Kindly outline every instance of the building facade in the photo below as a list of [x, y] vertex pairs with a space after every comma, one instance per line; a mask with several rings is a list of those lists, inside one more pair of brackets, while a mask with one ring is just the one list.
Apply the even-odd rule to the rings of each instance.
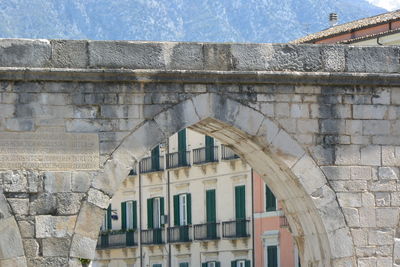
[[104, 220], [98, 241], [96, 256], [92, 266], [147, 266], [151, 267], [170, 266], [184, 267], [189, 266], [213, 267], [224, 266], [240, 267], [259, 266], [275, 267], [280, 266], [295, 266], [293, 241], [285, 223], [283, 213], [272, 193], [258, 175], [228, 147], [210, 137], [185, 129], [169, 138], [168, 143], [161, 144], [152, 150], [133, 170], [111, 202]]

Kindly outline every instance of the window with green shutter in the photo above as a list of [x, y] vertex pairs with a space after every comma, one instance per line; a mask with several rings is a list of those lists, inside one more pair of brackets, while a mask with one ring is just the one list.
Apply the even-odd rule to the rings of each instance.
[[246, 211], [245, 190], [245, 186], [243, 185], [241, 186], [236, 186], [235, 189], [235, 207], [236, 227], [236, 236], [238, 237], [242, 237], [247, 235], [246, 230]]
[[185, 166], [187, 165], [186, 154], [186, 129], [184, 129], [178, 132], [178, 160], [179, 166]]
[[162, 267], [162, 264], [153, 264], [152, 267]]
[[156, 171], [160, 170], [160, 153], [159, 146], [158, 146], [151, 150], [151, 160], [152, 168], [150, 168], [154, 171]]
[[206, 162], [213, 162], [214, 160], [214, 138], [211, 137], [206, 135], [205, 138], [205, 156]]
[[173, 199], [174, 209], [174, 225], [177, 226], [190, 225], [191, 223], [191, 194], [180, 194], [178, 195], [174, 195]]
[[127, 229], [126, 214], [126, 202], [122, 202], [121, 205], [121, 228], [122, 230], [126, 230]]
[[111, 219], [112, 211], [111, 204], [110, 204], [107, 209], [107, 213], [106, 213], [107, 218], [106, 223], [107, 221], [107, 229], [110, 230], [112, 229], [112, 217]]
[[250, 267], [250, 261], [248, 260], [234, 260], [236, 261], [231, 261], [231, 267]]
[[266, 207], [266, 211], [276, 211], [276, 199], [274, 195], [270, 189], [266, 184], [265, 187], [265, 191]]
[[278, 255], [277, 246], [268, 246], [267, 249], [267, 266], [270, 267], [278, 267]]
[[187, 262], [183, 262], [185, 263], [181, 263], [180, 262], [179, 267], [189, 267], [189, 263]]
[[147, 221], [148, 229], [153, 229], [154, 225], [153, 227], [153, 198], [149, 198], [151, 199], [147, 199]]

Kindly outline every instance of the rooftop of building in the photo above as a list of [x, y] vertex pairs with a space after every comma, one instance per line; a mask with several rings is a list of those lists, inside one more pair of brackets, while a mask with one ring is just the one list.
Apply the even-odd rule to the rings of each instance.
[[[400, 21], [400, 9], [395, 11], [389, 12], [374, 16], [361, 19], [346, 23], [331, 27], [322, 31], [314, 33], [308, 35], [292, 41], [290, 43], [298, 44], [305, 43], [313, 43], [317, 42], [321, 40], [327, 39], [338, 36], [347, 34], [351, 34], [357, 31], [385, 24], [389, 24], [394, 21]], [[355, 40], [366, 39], [394, 33], [400, 31], [397, 27], [393, 30], [390, 24], [388, 30], [382, 31], [378, 33], [368, 34], [360, 36], [354, 36], [343, 41], [338, 41], [338, 43], [348, 43]]]

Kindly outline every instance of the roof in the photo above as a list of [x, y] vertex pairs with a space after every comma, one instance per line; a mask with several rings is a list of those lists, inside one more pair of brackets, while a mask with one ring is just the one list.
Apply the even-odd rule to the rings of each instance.
[[343, 34], [350, 33], [354, 32], [354, 31], [369, 27], [387, 23], [394, 21], [400, 20], [400, 9], [395, 11], [386, 13], [350, 22], [335, 26], [319, 32], [307, 35], [307, 36], [300, 38], [290, 42], [291, 43], [313, 43], [320, 40]]

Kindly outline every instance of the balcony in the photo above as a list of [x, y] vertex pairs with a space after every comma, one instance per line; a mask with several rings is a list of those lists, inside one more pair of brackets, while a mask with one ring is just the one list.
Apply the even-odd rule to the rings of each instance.
[[165, 242], [164, 233], [164, 229], [162, 228], [155, 228], [157, 229], [152, 229], [142, 230], [141, 235], [141, 243], [144, 245], [157, 245], [164, 244]]
[[194, 240], [215, 240], [220, 239], [220, 223], [206, 223], [204, 224], [200, 224], [194, 225]]
[[242, 219], [244, 220], [236, 220], [232, 221], [222, 222], [222, 237], [225, 238], [231, 238], [229, 239], [236, 238], [243, 238], [250, 237], [250, 220]]
[[237, 154], [233, 153], [235, 152], [227, 146], [225, 145], [221, 145], [221, 159], [224, 160], [232, 160], [240, 158]]
[[191, 242], [192, 240], [192, 234], [191, 227], [187, 225], [183, 226], [179, 226], [173, 227], [168, 228], [168, 242], [171, 243], [178, 243]]
[[167, 169], [190, 166], [190, 151], [185, 151], [183, 152], [179, 152], [171, 153], [167, 154]]
[[286, 216], [283, 215], [279, 217], [280, 227], [283, 228], [289, 228], [289, 224], [287, 219]]
[[138, 244], [138, 240], [137, 231], [124, 231], [120, 230], [122, 231], [103, 232], [100, 234], [98, 240], [97, 245], [97, 249], [117, 248], [126, 247], [132, 247], [137, 245]]
[[149, 157], [142, 159], [139, 163], [139, 167], [140, 173], [148, 173], [152, 172], [163, 171], [164, 169], [164, 157], [162, 156], [158, 156], [160, 157]]
[[218, 162], [218, 146], [211, 146], [209, 147], [205, 147], [194, 149], [193, 150], [193, 164], [201, 164], [213, 162]]

